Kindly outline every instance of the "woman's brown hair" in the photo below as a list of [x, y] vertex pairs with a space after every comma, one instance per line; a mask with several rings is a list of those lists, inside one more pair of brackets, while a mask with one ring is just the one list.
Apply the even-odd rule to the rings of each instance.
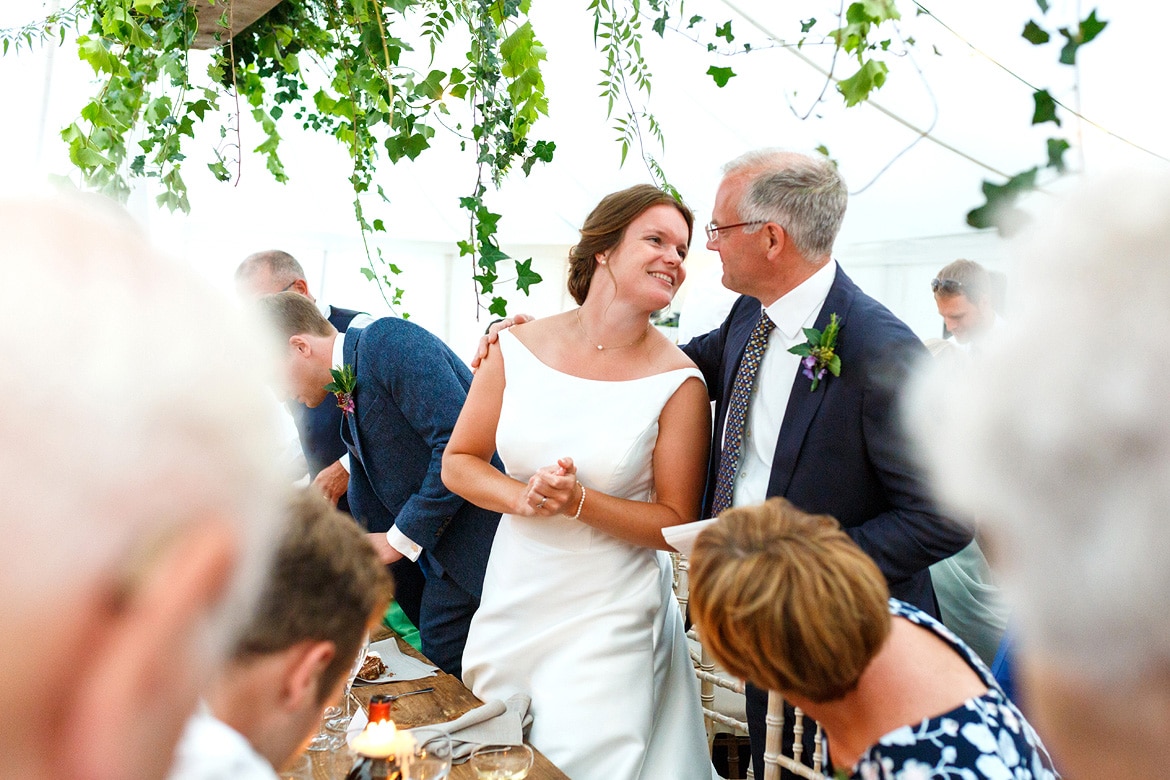
[[762, 505], [729, 509], [700, 534], [690, 558], [691, 614], [711, 655], [729, 672], [766, 689], [801, 696], [817, 703], [839, 699], [852, 689], [889, 634], [888, 587], [876, 564], [842, 531], [834, 517], [802, 513], [782, 498], [772, 498]]
[[685, 220], [688, 231], [688, 247], [693, 236], [694, 215], [686, 205], [668, 193], [652, 185], [641, 184], [607, 195], [590, 213], [580, 231], [580, 241], [569, 251], [569, 265], [568, 290], [578, 305], [583, 304], [592, 281], [592, 277], [596, 269], [596, 256], [611, 249], [620, 243], [629, 224], [650, 208], [657, 205], [670, 205], [676, 208]]

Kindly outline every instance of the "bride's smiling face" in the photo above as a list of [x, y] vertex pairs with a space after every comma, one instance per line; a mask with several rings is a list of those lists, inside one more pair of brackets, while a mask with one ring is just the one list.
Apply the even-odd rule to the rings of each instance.
[[659, 204], [649, 208], [632, 221], [625, 230], [622, 240], [613, 248], [597, 255], [598, 262], [608, 267], [619, 297], [646, 298], [649, 310], [658, 310], [669, 305], [686, 275], [683, 263], [688, 253], [688, 227], [681, 213], [670, 204]]

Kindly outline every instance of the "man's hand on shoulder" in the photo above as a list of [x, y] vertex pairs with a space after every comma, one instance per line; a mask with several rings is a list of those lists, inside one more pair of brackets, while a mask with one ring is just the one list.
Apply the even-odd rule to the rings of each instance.
[[335, 507], [340, 497], [345, 494], [348, 486], [349, 474], [338, 460], [320, 471], [312, 483]]
[[490, 345], [497, 342], [501, 331], [516, 325], [523, 324], [536, 319], [530, 315], [520, 313], [513, 316], [502, 319], [492, 323], [485, 334], [478, 343], [476, 352], [471, 361], [470, 366], [473, 371], [477, 369], [482, 361], [487, 355]]

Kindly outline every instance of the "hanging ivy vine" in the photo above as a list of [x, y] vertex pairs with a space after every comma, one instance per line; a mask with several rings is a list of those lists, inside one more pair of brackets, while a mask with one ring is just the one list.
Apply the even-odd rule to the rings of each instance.
[[[245, 110], [260, 128], [260, 140], [254, 147], [277, 182], [289, 179], [280, 155], [282, 126], [291, 119], [305, 128], [333, 136], [350, 154], [354, 212], [369, 262], [362, 272], [377, 283], [392, 308], [401, 302], [403, 291], [394, 279], [401, 271], [370, 238], [388, 227], [378, 211], [390, 198], [377, 177], [380, 164], [416, 159], [429, 149], [437, 132], [453, 132], [476, 151], [474, 183], [460, 203], [469, 216], [469, 237], [458, 246], [471, 263], [480, 306], [502, 316], [508, 302], [500, 290], [503, 254], [496, 239], [500, 215], [489, 211], [487, 185], [497, 186], [514, 167], [528, 174], [536, 163], [552, 161], [555, 144], [532, 138], [531, 131], [548, 109], [540, 67], [546, 55], [527, 17], [530, 0], [284, 0], [234, 38], [230, 3], [218, 18], [217, 47], [205, 72], [193, 73], [189, 53], [197, 32], [195, 3], [208, 4], [211, 0], [78, 0], [69, 9], [17, 30], [0, 31], [2, 49], [65, 39], [67, 30], [77, 30], [78, 55], [93, 67], [100, 87], [62, 134], [85, 185], [125, 200], [135, 177], [158, 180], [158, 204], [173, 210], [189, 211], [184, 163], [198, 127], [210, 113], [226, 109], [230, 119], [219, 128], [209, 172], [225, 183], [239, 177], [243, 156], [240, 117]], [[540, 279], [528, 260], [515, 261], [514, 288], [525, 293]], [[466, 32], [458, 46], [447, 41], [454, 28]], [[421, 39], [425, 54], [414, 50]]]

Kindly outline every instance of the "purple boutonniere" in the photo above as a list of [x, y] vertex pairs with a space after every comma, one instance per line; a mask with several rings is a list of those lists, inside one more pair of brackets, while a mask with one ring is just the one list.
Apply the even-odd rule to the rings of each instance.
[[351, 365], [347, 364], [330, 370], [334, 381], [323, 388], [328, 392], [334, 393], [337, 399], [337, 406], [343, 411], [343, 415], [348, 415], [354, 411], [353, 393], [356, 385], [356, 375]]
[[801, 357], [802, 373], [812, 381], [810, 391], [815, 391], [827, 372], [839, 377], [841, 370], [841, 359], [835, 352], [840, 325], [837, 315], [832, 313], [828, 324], [823, 332], [813, 328], [803, 329], [808, 341], [792, 347], [788, 351]]

